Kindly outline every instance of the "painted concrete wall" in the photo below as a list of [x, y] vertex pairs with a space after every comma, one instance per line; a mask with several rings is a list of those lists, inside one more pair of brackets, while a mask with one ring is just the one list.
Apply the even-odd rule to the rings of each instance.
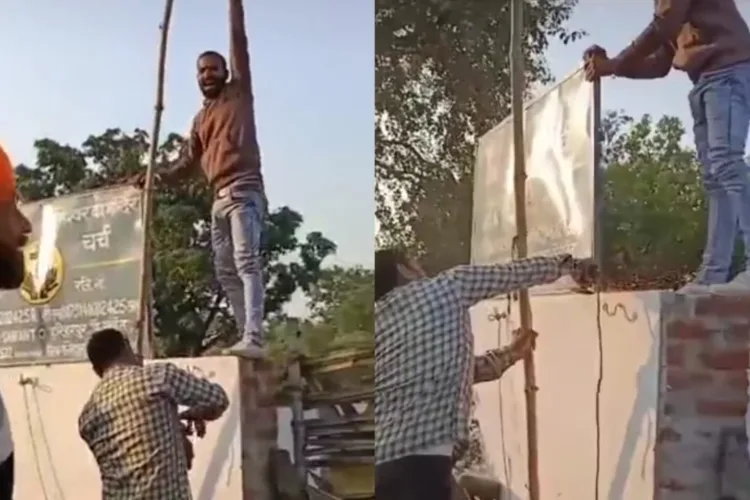
[[[0, 389], [9, 413], [14, 438], [16, 461], [16, 498], [47, 500], [96, 500], [100, 498], [100, 483], [97, 467], [90, 452], [78, 435], [77, 421], [80, 410], [98, 380], [87, 363], [42, 367], [0, 368]], [[180, 366], [194, 370], [221, 384], [230, 396], [230, 407], [225, 416], [209, 425], [206, 437], [194, 443], [195, 458], [190, 478], [195, 500], [234, 500], [242, 497], [242, 489], [239, 418], [240, 413], [237, 359], [228, 357], [168, 360]], [[288, 429], [290, 418], [288, 411], [281, 410], [278, 417], [279, 429]], [[279, 446], [291, 452], [291, 434], [281, 432]], [[21, 378], [34, 379], [39, 383], [35, 386], [19, 384]]]
[[[542, 500], [589, 500], [594, 498], [596, 457], [595, 394], [598, 375], [596, 296], [572, 295], [532, 297], [533, 326], [539, 335], [535, 357], [536, 363], [541, 491]], [[604, 372], [601, 396], [601, 471], [599, 484], [600, 498], [610, 500], [642, 500], [653, 497], [653, 454], [658, 386], [659, 292], [602, 294], [602, 320]], [[528, 499], [525, 401], [523, 368], [520, 363], [508, 371], [501, 380], [476, 386], [477, 412], [486, 453], [498, 479], [509, 486], [517, 499]], [[514, 303], [509, 320], [492, 321], [495, 312], [505, 312], [505, 300], [481, 303], [471, 311], [477, 353], [509, 343], [510, 331], [519, 326], [518, 307]]]

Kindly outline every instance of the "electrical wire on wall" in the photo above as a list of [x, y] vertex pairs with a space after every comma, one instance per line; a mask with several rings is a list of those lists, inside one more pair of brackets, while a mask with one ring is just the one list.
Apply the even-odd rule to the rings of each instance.
[[45, 484], [35, 438], [34, 440], [34, 434], [30, 408], [26, 386], [34, 383], [34, 379], [21, 376], [19, 383], [22, 386], [24, 406], [26, 415], [27, 427], [32, 447], [35, 466], [39, 483], [41, 487], [44, 500], [49, 500], [48, 492], [47, 492]]
[[[504, 477], [504, 486], [509, 489], [511, 488], [511, 477], [510, 466], [507, 451], [507, 447], [505, 437], [505, 425], [503, 401], [502, 386], [502, 381], [498, 377], [498, 396], [499, 418], [501, 447]], [[507, 306], [505, 311], [501, 313], [495, 308], [492, 315], [489, 316], [490, 321], [497, 321], [497, 331], [498, 347], [502, 347], [502, 340], [503, 324], [505, 324], [505, 330], [510, 331], [509, 325], [510, 321], [511, 305], [511, 297], [509, 294], [506, 300]]]
[[52, 474], [55, 487], [57, 491], [57, 497], [62, 500], [66, 498], [54, 463], [45, 427], [37, 394], [37, 390], [40, 388], [38, 379], [34, 377], [21, 377], [18, 384], [22, 385], [24, 406], [26, 414], [27, 426], [33, 451], [34, 461], [37, 474], [42, 491], [44, 500], [49, 500], [50, 496], [44, 481], [44, 476], [42, 470], [40, 455], [37, 445], [37, 441], [32, 420], [32, 415], [27, 388], [30, 387], [32, 400], [34, 404], [36, 418], [40, 431], [42, 443], [47, 456]]
[[596, 322], [598, 353], [598, 373], [595, 396], [595, 462], [594, 485], [594, 500], [600, 500], [601, 451], [601, 394], [603, 382], [604, 362], [603, 335], [602, 321], [601, 314], [602, 310], [601, 291], [601, 286], [597, 285], [595, 293], [596, 301]]
[[38, 398], [38, 384], [32, 385], [32, 397], [36, 409], [37, 419], [39, 423], [39, 427], [43, 445], [49, 461], [52, 474], [55, 485], [61, 500], [65, 500], [65, 495], [55, 466], [50, 447]]

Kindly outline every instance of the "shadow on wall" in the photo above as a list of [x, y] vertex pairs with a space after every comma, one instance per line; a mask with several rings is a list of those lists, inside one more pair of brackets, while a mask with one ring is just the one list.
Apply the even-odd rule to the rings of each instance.
[[[535, 354], [540, 487], [543, 497], [579, 499], [593, 498], [595, 487], [606, 500], [627, 500], [635, 498], [650, 498], [653, 492], [653, 451], [658, 390], [658, 370], [659, 292], [602, 294], [601, 330], [603, 346], [604, 370], [600, 400], [600, 476], [597, 486], [595, 475], [597, 461], [595, 403], [599, 366], [597, 303], [596, 296], [568, 295], [533, 296], [532, 301], [534, 327], [540, 334]], [[481, 426], [483, 446], [494, 475], [518, 496], [523, 497], [528, 488], [525, 398], [523, 368], [520, 363], [504, 374], [500, 381], [476, 385], [478, 396], [475, 415]], [[503, 299], [481, 303], [471, 311], [476, 354], [510, 343], [510, 332], [519, 326], [517, 307], [514, 303], [510, 316], [499, 323], [492, 320], [495, 311], [505, 311], [507, 306]]]
[[[616, 464], [614, 473], [606, 499], [611, 500], [625, 500], [625, 492], [627, 479], [631, 472], [631, 465], [635, 457], [638, 440], [645, 427], [645, 433], [649, 436], [655, 436], [656, 422], [656, 413], [655, 404], [658, 400], [658, 368], [660, 312], [660, 294], [652, 292], [643, 292], [634, 294], [642, 306], [624, 319], [633, 323], [639, 321], [638, 310], [642, 311], [651, 341], [651, 347], [648, 351], [648, 358], [638, 370], [636, 377], [637, 390]], [[641, 467], [639, 473], [642, 478], [646, 476], [645, 466], [649, 461], [645, 455], [640, 460]], [[648, 447], [643, 453], [652, 453], [652, 447]]]

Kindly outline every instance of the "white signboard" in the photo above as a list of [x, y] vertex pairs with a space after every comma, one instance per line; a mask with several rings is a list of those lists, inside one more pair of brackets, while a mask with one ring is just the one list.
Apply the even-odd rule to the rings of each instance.
[[[596, 166], [595, 151], [595, 113], [594, 84], [585, 81], [583, 71], [578, 70], [525, 107], [526, 202], [528, 233], [528, 256], [537, 256], [570, 253], [577, 257], [592, 257], [595, 240], [594, 219], [595, 197], [594, 178]], [[510, 261], [513, 257], [513, 239], [516, 234], [515, 213], [513, 126], [511, 116], [479, 138], [474, 179], [474, 193], [472, 243], [472, 262], [476, 264], [490, 264]]]

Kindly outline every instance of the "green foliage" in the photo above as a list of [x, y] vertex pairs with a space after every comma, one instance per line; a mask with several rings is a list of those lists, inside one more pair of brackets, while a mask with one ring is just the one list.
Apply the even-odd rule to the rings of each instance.
[[706, 234], [706, 207], [701, 180], [701, 168], [693, 149], [684, 145], [685, 131], [679, 118], [666, 116], [655, 122], [647, 115], [636, 122], [631, 118], [620, 113], [608, 113], [603, 120], [604, 138], [603, 151], [606, 168], [604, 238], [608, 280], [613, 288], [640, 289], [671, 288], [688, 279], [699, 265]]
[[[155, 200], [155, 210], [152, 231], [154, 258], [154, 295], [156, 312], [155, 321], [159, 354], [166, 356], [199, 355], [211, 346], [225, 345], [235, 339], [236, 329], [223, 296], [214, 280], [210, 254], [209, 223], [211, 198], [204, 179], [198, 177], [173, 186], [159, 187]], [[118, 129], [110, 129], [99, 135], [90, 137], [78, 148], [47, 139], [36, 140], [37, 164], [35, 169], [19, 164], [17, 171], [19, 189], [25, 200], [30, 201], [116, 184], [126, 177], [144, 169], [149, 143], [148, 134], [140, 129], [128, 134]], [[300, 239], [297, 234], [303, 222], [303, 216], [287, 206], [270, 212], [267, 232], [266, 319], [279, 322], [283, 317], [282, 309], [297, 289], [312, 294], [312, 287], [326, 273], [321, 266], [324, 260], [335, 252], [337, 246], [318, 232], [312, 232]], [[160, 168], [176, 157], [182, 142], [179, 136], [171, 133], [159, 148], [158, 163]]]
[[[420, 2], [401, 0], [377, 0], [376, 5], [376, 198], [379, 227], [378, 244], [403, 246], [420, 256], [426, 270], [431, 273], [468, 261], [470, 252], [472, 177], [476, 138], [503, 119], [510, 109], [509, 38], [510, 2], [476, 3], [431, 0]], [[543, 53], [552, 38], [568, 41], [582, 34], [566, 30], [564, 26], [575, 4], [576, 0], [537, 0], [524, 3], [526, 20], [525, 47], [527, 85], [549, 82], [550, 76]]]
[[372, 270], [365, 269], [360, 267], [346, 268], [336, 266], [323, 270], [317, 282], [310, 291], [308, 305], [311, 312], [311, 317], [304, 321], [285, 320], [275, 322], [271, 330], [271, 336], [274, 340], [274, 353], [276, 357], [281, 357], [293, 349], [300, 351], [309, 356], [317, 356], [339, 347], [355, 345], [374, 345], [374, 279]]

